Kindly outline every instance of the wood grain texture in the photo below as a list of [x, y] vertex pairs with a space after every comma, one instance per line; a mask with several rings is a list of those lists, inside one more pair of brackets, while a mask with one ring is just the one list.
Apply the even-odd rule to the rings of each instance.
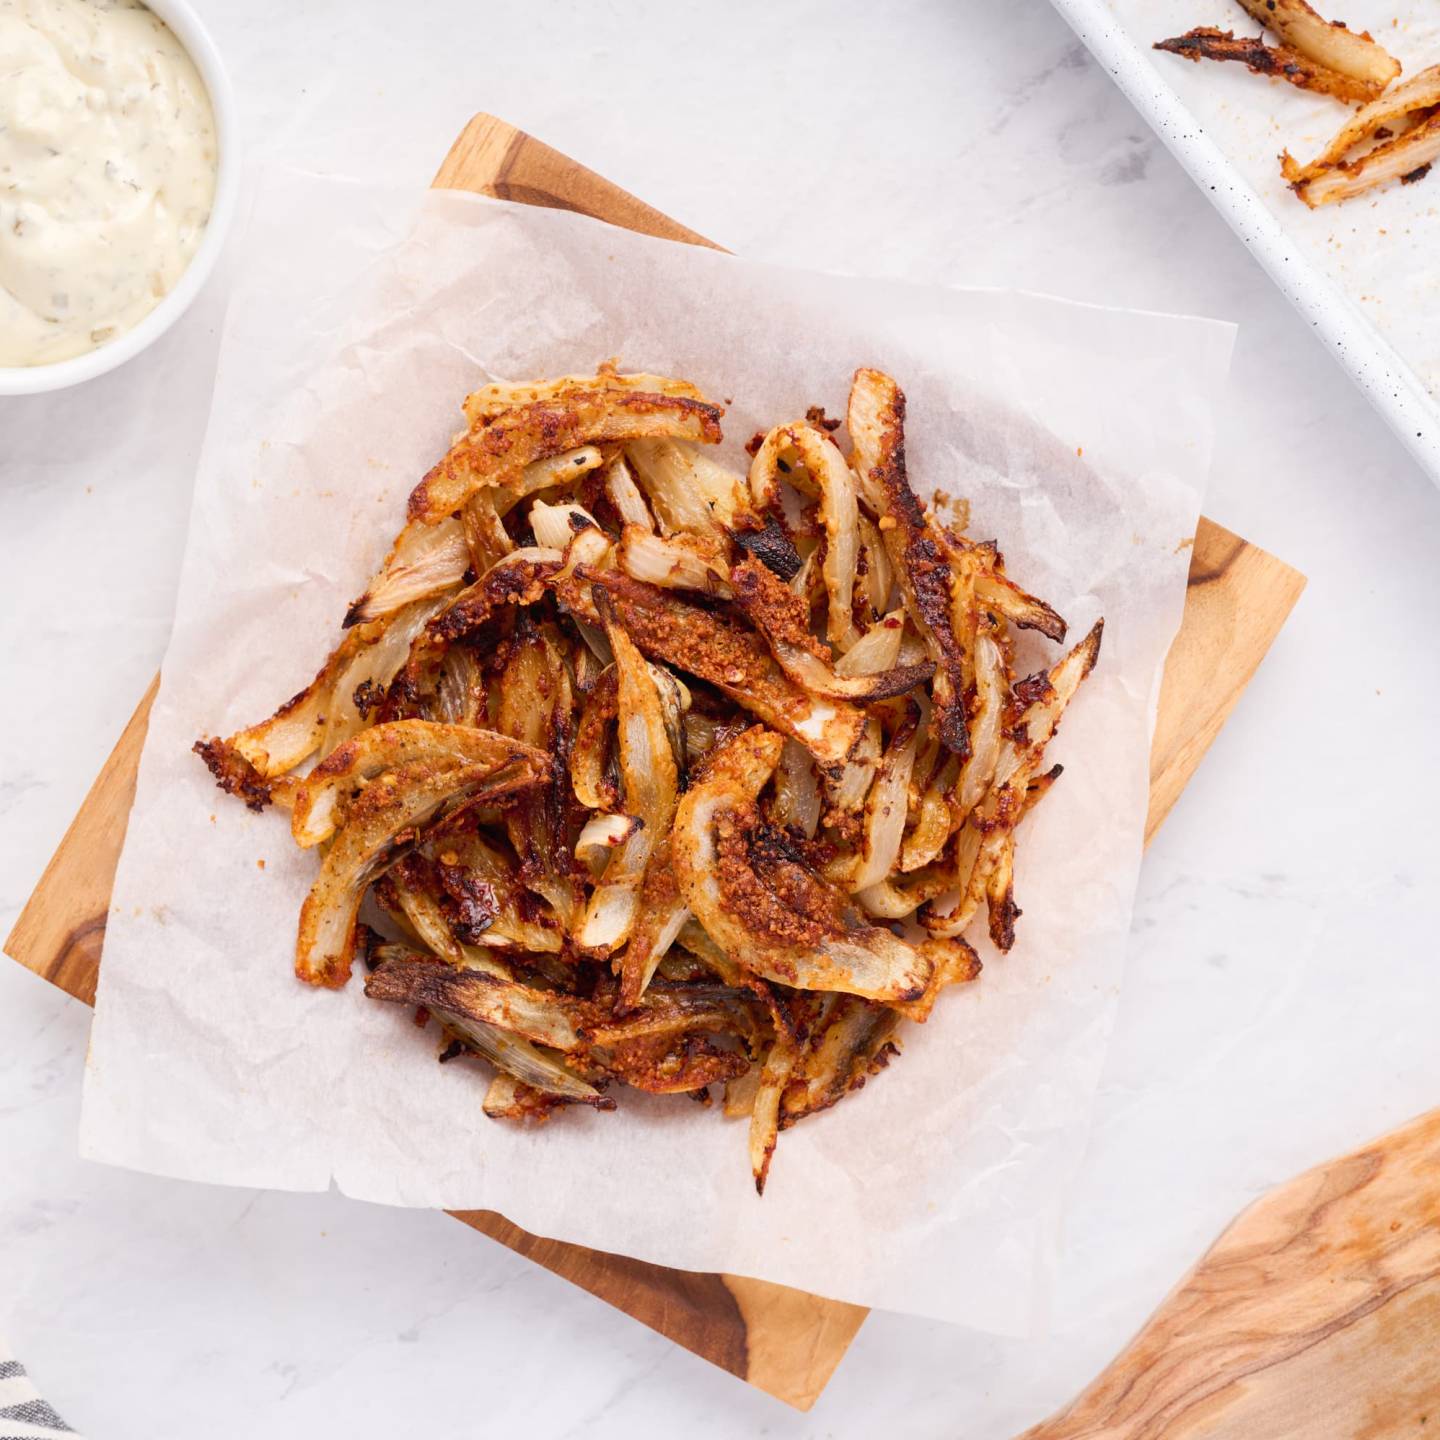
[[721, 248], [552, 148], [492, 116], [480, 114], [472, 118], [453, 145], [432, 182], [433, 187], [465, 190], [511, 201], [581, 213], [639, 233], [683, 243]]
[[1272, 556], [1202, 516], [1193, 542], [1183, 621], [1167, 658], [1152, 745], [1146, 841], [1153, 837], [1226, 720], [1304, 588], [1305, 577]]
[[152, 681], [55, 852], [5, 943], [4, 952], [87, 1005], [93, 1005], [111, 893], [135, 792], [139, 763], [151, 708], [159, 686], [158, 674]]
[[[492, 1212], [472, 1211], [457, 1218], [573, 1282], [697, 1354], [800, 1409], [816, 1400], [865, 1317], [866, 1310], [757, 1280], [675, 1271], [530, 1235]], [[1293, 570], [1206, 520], [1195, 537], [1185, 615], [1164, 676], [1153, 759], [1149, 836], [1172, 805], [1283, 623], [1304, 582]], [[6, 953], [81, 999], [93, 1004], [101, 941], [151, 701], [152, 685], [6, 943]], [[688, 243], [711, 243], [534, 139], [489, 116], [476, 116], [452, 147], [433, 183], [582, 213], [647, 234]]]
[[808, 1409], [818, 1397], [869, 1312], [864, 1307], [822, 1299], [806, 1292], [758, 1280], [676, 1270], [530, 1235], [492, 1211], [456, 1211], [454, 1216], [720, 1367], [799, 1409]]
[[1384, 1440], [1440, 1434], [1440, 1109], [1360, 1150], [1313, 1170], [1270, 1192], [1238, 1218], [1158, 1309], [1133, 1342], [1081, 1396], [1057, 1416], [1027, 1432], [1023, 1440], [1344, 1440]]

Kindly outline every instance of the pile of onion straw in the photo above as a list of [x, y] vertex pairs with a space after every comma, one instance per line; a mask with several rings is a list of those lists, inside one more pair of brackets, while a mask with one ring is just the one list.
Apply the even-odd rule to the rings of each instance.
[[294, 840], [322, 859], [300, 917], [295, 971], [307, 983], [339, 988], [362, 957], [368, 996], [414, 1007], [443, 1032], [441, 1059], [479, 1055], [493, 1067], [485, 1114], [538, 1122], [569, 1103], [613, 1110], [612, 1083], [709, 1102], [718, 1085], [726, 1116], [749, 1116], [752, 1171], [762, 1191], [778, 1132], [859, 1088], [895, 1054], [901, 1020], [925, 1021], [944, 987], [975, 980], [981, 964], [964, 935], [983, 910], [993, 944], [1008, 951], [1018, 915], [1012, 878], [1017, 826], [1059, 776], [1043, 757], [1067, 704], [1097, 659], [1101, 625], [1049, 670], [1016, 680], [1012, 626], [1064, 641], [1064, 620], [1008, 578], [1000, 552], [918, 502], [905, 470], [903, 393], [884, 373], [858, 370], [848, 399], [848, 454], [822, 410], [753, 438], [748, 476], [713, 459], [722, 413], [687, 382], [602, 366], [596, 375], [485, 387], [465, 399], [466, 429], [410, 496], [408, 520], [313, 683], [262, 724], [195, 746], [222, 786], [254, 807], [288, 807]]

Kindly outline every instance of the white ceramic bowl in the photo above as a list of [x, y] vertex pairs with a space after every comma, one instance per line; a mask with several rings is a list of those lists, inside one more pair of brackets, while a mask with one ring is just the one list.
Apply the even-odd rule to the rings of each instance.
[[148, 347], [180, 317], [206, 281], [220, 252], [236, 206], [240, 174], [240, 157], [233, 94], [217, 49], [186, 0], [144, 0], [148, 7], [168, 25], [194, 62], [209, 95], [214, 116], [218, 165], [214, 201], [204, 238], [176, 285], [142, 321], [113, 341], [87, 353], [52, 364], [20, 367], [0, 366], [0, 396], [25, 395], [66, 388], [110, 371]]

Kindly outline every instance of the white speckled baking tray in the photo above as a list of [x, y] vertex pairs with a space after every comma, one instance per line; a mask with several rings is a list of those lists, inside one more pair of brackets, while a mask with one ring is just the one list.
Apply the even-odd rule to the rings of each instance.
[[[1337, 102], [1255, 75], [1236, 63], [1194, 62], [1153, 50], [1153, 42], [1205, 24], [1254, 35], [1259, 28], [1234, 0], [1051, 0], [1112, 76], [1438, 484], [1440, 480], [1440, 167], [1418, 184], [1389, 186], [1341, 204], [1310, 211], [1291, 194], [1280, 178], [1277, 155], [1286, 147], [1303, 163], [1339, 129], [1350, 111]], [[1406, 76], [1440, 61], [1440, 4], [1435, 0], [1318, 0], [1323, 14], [1369, 32], [1403, 62]]]

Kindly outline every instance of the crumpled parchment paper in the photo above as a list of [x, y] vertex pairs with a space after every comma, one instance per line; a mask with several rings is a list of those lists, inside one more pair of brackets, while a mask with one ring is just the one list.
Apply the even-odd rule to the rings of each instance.
[[[192, 1180], [303, 1190], [328, 1187], [378, 1203], [496, 1209], [529, 1231], [672, 1266], [758, 1276], [833, 1297], [1019, 1334], [1043, 1324], [1066, 1193], [1081, 1153], [1117, 994], [1142, 843], [1150, 736], [1163, 661], [1176, 628], [1233, 328], [1213, 322], [1099, 309], [1026, 294], [931, 288], [783, 270], [632, 235], [581, 217], [448, 193], [400, 192], [308, 177], [269, 176], [247, 233], [247, 263], [228, 317], [171, 643], [151, 721], [106, 939], [81, 1126], [81, 1152], [95, 1159]], [[1024, 828], [1018, 853], [1019, 942], [1006, 958], [982, 946], [982, 980], [944, 994], [929, 1025], [905, 1027], [905, 1053], [855, 1098], [783, 1134], [764, 1199], [753, 1193], [743, 1126], [688, 1101], [622, 1093], [619, 1113], [566, 1112], [534, 1132], [487, 1121], [479, 1067], [435, 1064], [435, 1041], [400, 1008], [300, 985], [291, 972], [297, 912], [318, 860], [292, 846], [284, 813], [252, 814], [214, 788], [190, 743], [260, 719], [309, 680], [402, 521], [405, 496], [459, 427], [462, 396], [484, 380], [583, 371], [612, 355], [628, 368], [683, 374], [729, 405], [724, 452], [741, 469], [748, 437], [819, 402], [842, 415], [852, 369], [871, 364], [893, 372], [909, 395], [908, 452], [913, 486], [969, 497], [974, 535], [999, 538], [1012, 575], [1067, 616], [1073, 640], [1105, 615], [1103, 655], [1050, 750], [1066, 774]], [[1030, 669], [1060, 653], [1025, 638]]]

